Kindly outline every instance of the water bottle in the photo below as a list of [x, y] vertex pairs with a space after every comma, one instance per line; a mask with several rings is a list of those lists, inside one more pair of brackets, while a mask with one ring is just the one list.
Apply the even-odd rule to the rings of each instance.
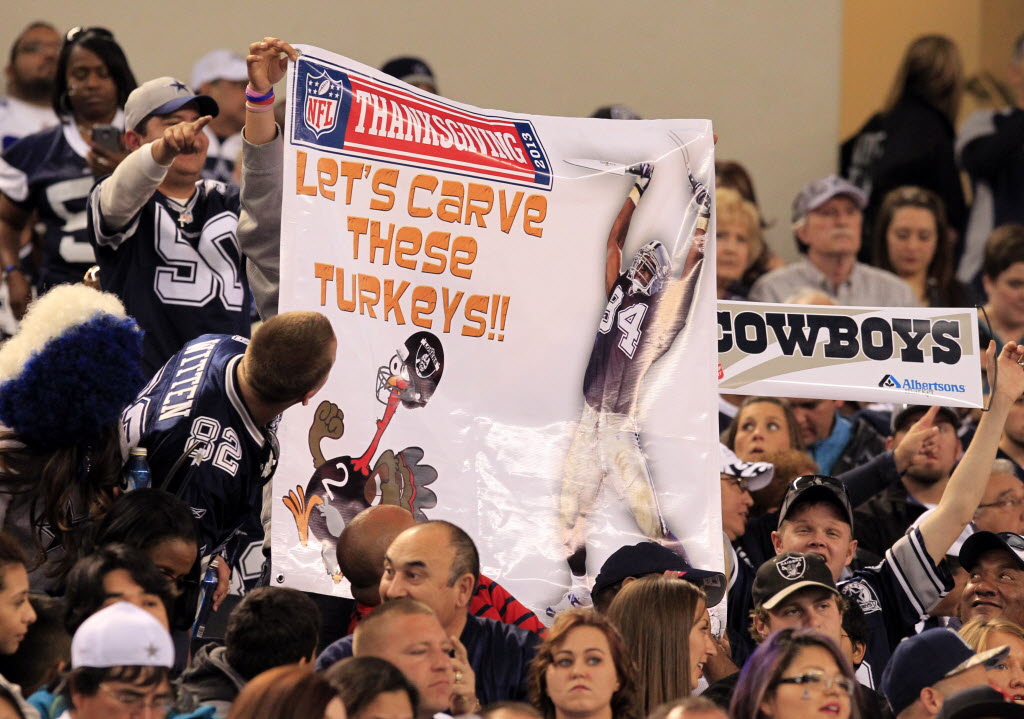
[[125, 471], [126, 487], [128, 492], [137, 489], [149, 488], [151, 485], [151, 473], [147, 459], [147, 452], [146, 448], [139, 447], [131, 448], [130, 455]]
[[210, 563], [201, 581], [197, 613], [192, 628], [192, 639], [201, 639], [204, 635], [206, 625], [212, 608], [214, 595], [218, 582], [218, 558], [213, 558]]

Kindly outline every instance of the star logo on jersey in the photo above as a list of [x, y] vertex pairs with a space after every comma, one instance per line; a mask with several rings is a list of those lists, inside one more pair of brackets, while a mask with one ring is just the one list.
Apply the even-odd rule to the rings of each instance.
[[196, 519], [202, 519], [208, 511], [202, 508], [190, 507], [192, 513]]
[[341, 80], [331, 77], [325, 69], [318, 73], [308, 75], [305, 82], [305, 101], [303, 109], [303, 121], [306, 127], [311, 130], [316, 138], [334, 129], [337, 125], [340, 100], [344, 92], [344, 85]]

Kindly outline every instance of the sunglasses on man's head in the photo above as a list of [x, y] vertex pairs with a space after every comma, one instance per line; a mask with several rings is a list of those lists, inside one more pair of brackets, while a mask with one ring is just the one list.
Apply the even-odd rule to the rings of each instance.
[[105, 28], [99, 27], [80, 27], [75, 27], [68, 31], [65, 38], [65, 42], [69, 43], [73, 42], [83, 35], [88, 34], [92, 34], [106, 39], [113, 40], [114, 36], [112, 32]]

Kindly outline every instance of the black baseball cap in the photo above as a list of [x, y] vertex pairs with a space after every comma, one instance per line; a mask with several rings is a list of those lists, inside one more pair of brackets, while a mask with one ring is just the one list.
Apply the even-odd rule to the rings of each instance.
[[[893, 433], [903, 431], [909, 427], [911, 418], [915, 421], [921, 417], [914, 415], [922, 415], [931, 408], [927, 405], [898, 404], [894, 406], [891, 423], [891, 429]], [[960, 429], [961, 421], [959, 415], [953, 408], [940, 406], [938, 414], [943, 419], [948, 422], [956, 429]]]
[[992, 550], [1004, 550], [1012, 556], [1020, 569], [1024, 571], [1024, 538], [1017, 534], [1006, 532], [997, 534], [987, 531], [977, 531], [965, 540], [960, 550], [959, 556], [962, 567], [969, 571], [975, 567], [981, 555]]
[[842, 516], [853, 530], [853, 510], [844, 484], [839, 479], [825, 475], [806, 475], [795, 478], [791, 483], [779, 512], [779, 526], [784, 521], [793, 505], [809, 502], [825, 501], [833, 504], [839, 508]]
[[430, 85], [436, 93], [436, 82], [431, 67], [421, 58], [410, 56], [405, 56], [392, 59], [381, 67], [381, 71], [411, 85]]
[[810, 587], [821, 587], [839, 596], [831, 571], [821, 556], [816, 554], [789, 552], [773, 557], [761, 565], [756, 574], [752, 590], [752, 596], [754, 607], [761, 606], [767, 610], [773, 609], [785, 599], [797, 591]]
[[679, 577], [703, 589], [707, 597], [708, 608], [715, 606], [723, 599], [726, 589], [725, 575], [719, 572], [693, 568], [675, 552], [655, 542], [646, 541], [635, 544], [621, 547], [611, 554], [601, 567], [592, 590], [592, 597], [596, 599], [601, 592], [629, 577], [637, 578], [652, 574], [660, 574], [666, 571], [679, 572]]
[[956, 633], [946, 628], [932, 628], [904, 640], [897, 646], [883, 672], [881, 688], [892, 709], [894, 715], [899, 715], [916, 701], [922, 689], [981, 664], [987, 668], [1002, 660], [1009, 652], [1009, 646], [998, 647], [978, 654]]
[[982, 717], [997, 719], [1024, 719], [1024, 706], [1012, 702], [1000, 691], [990, 686], [984, 685], [961, 690], [945, 698], [937, 719], [975, 719]]

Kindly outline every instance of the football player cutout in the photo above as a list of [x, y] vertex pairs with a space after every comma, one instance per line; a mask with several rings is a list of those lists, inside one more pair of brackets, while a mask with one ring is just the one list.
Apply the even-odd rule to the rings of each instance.
[[626, 272], [622, 272], [623, 249], [633, 213], [653, 176], [653, 166], [645, 163], [628, 170], [639, 177], [615, 219], [608, 238], [605, 281], [608, 298], [584, 377], [584, 409], [564, 465], [559, 512], [572, 586], [557, 604], [545, 610], [550, 617], [570, 607], [591, 605], [586, 566], [586, 532], [588, 518], [607, 479], [629, 508], [642, 534], [686, 556], [681, 543], [666, 525], [640, 440], [636, 414], [641, 385], [649, 369], [669, 348], [686, 323], [703, 264], [703, 242], [710, 216], [711, 195], [689, 172], [696, 214], [694, 235], [680, 272], [674, 276], [671, 255], [661, 242], [650, 240], [638, 250]]

